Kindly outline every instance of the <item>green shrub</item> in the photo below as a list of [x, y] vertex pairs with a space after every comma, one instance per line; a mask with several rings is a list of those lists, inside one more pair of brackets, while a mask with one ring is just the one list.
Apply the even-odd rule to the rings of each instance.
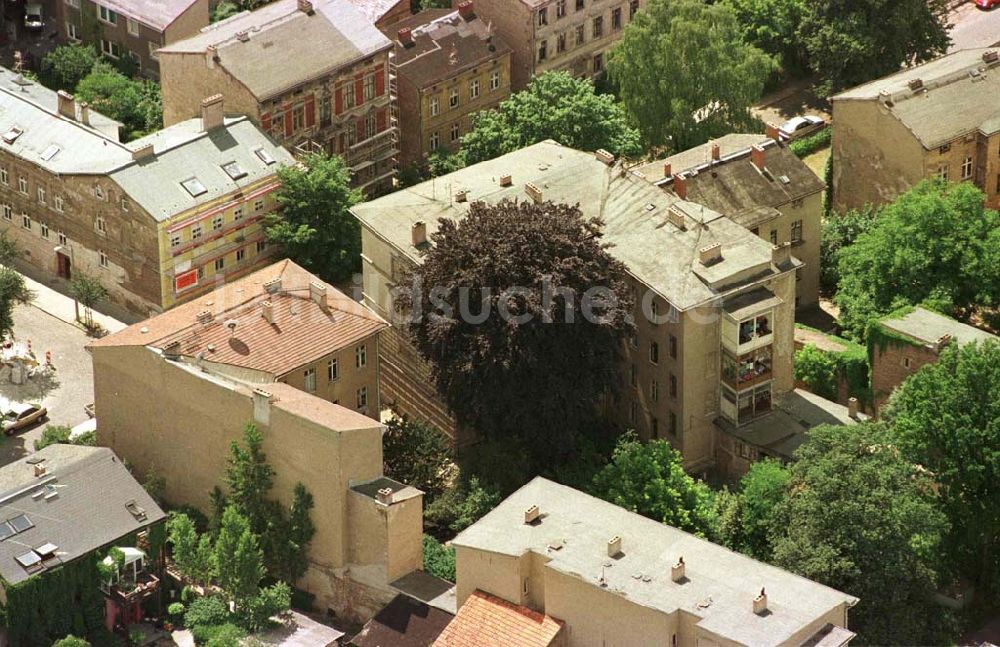
[[[810, 391], [825, 398], [836, 401], [839, 397], [839, 380], [844, 380], [848, 397], [856, 397], [863, 406], [872, 402], [870, 375], [869, 352], [864, 346], [840, 337], [824, 334], [827, 339], [844, 347], [843, 352], [824, 351], [811, 344], [796, 352], [794, 359], [794, 378], [805, 383]], [[821, 332], [797, 323], [795, 327]]]
[[488, 485], [482, 485], [477, 477], [472, 477], [467, 484], [453, 488], [439, 497], [425, 509], [425, 522], [438, 527], [441, 530], [449, 530], [453, 533], [461, 532], [499, 504], [502, 497], [496, 487]]
[[836, 400], [837, 398], [839, 380], [836, 362], [831, 353], [821, 350], [813, 344], [809, 344], [795, 353], [794, 362], [794, 379], [804, 382], [811, 392], [829, 400]]
[[185, 611], [185, 605], [181, 602], [172, 602], [167, 608], [167, 612], [174, 624], [182, 624]]
[[383, 436], [383, 452], [386, 476], [408, 484], [423, 491], [428, 502], [443, 493], [448, 486], [454, 470], [450, 442], [446, 435], [428, 423], [416, 420], [411, 420], [404, 416], [392, 418], [386, 425], [386, 430]]
[[241, 608], [240, 615], [241, 625], [252, 631], [258, 631], [267, 627], [271, 624], [271, 617], [286, 612], [290, 608], [291, 598], [291, 589], [285, 582], [279, 582], [268, 587], [260, 589], [256, 596], [247, 602], [240, 604]]
[[231, 623], [221, 625], [212, 627], [209, 634], [204, 642], [205, 647], [239, 647], [247, 634], [243, 629]]
[[65, 444], [69, 442], [69, 438], [71, 431], [71, 427], [64, 425], [50, 425], [46, 426], [40, 438], [34, 441], [34, 447], [37, 452], [50, 445], [60, 443]]
[[190, 603], [184, 615], [184, 625], [193, 628], [200, 625], [221, 625], [228, 621], [231, 615], [228, 605], [221, 597], [212, 596], [198, 598]]
[[443, 545], [434, 538], [425, 534], [423, 538], [423, 565], [424, 571], [442, 579], [454, 582], [456, 578], [455, 551], [453, 547]]
[[830, 146], [832, 139], [832, 135], [833, 131], [832, 127], [828, 127], [812, 135], [792, 141], [789, 145], [789, 149], [798, 157], [805, 157], [817, 151]]
[[86, 640], [72, 635], [66, 637], [55, 642], [52, 647], [90, 647], [90, 643]]

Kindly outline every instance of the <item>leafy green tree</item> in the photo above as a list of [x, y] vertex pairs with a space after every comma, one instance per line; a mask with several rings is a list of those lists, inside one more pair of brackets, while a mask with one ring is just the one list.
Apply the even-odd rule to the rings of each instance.
[[858, 236], [854, 243], [839, 252], [840, 282], [836, 302], [840, 309], [840, 324], [850, 334], [860, 339], [871, 321], [903, 306], [929, 303], [933, 308], [961, 318], [971, 309], [1000, 302], [1000, 213], [983, 207], [984, 193], [970, 183], [949, 184], [937, 180], [922, 182], [882, 209], [869, 229]]
[[810, 4], [804, 0], [725, 0], [724, 4], [732, 8], [742, 29], [746, 41], [755, 45], [765, 52], [779, 59], [786, 70], [794, 72], [804, 71], [807, 65], [806, 57], [798, 37], [798, 31]]
[[831, 400], [836, 400], [838, 395], [839, 377], [838, 365], [833, 355], [820, 349], [814, 344], [809, 343], [794, 354], [794, 379], [803, 382], [810, 391], [824, 398]]
[[244, 608], [241, 615], [241, 624], [248, 630], [254, 632], [267, 628], [271, 623], [271, 618], [288, 610], [291, 603], [291, 589], [285, 582], [279, 582], [268, 587], [262, 588], [257, 593]]
[[444, 492], [449, 485], [454, 471], [450, 441], [442, 432], [428, 423], [403, 417], [394, 417], [387, 422], [382, 442], [383, 448], [384, 472], [386, 476], [415, 487], [423, 491], [428, 503]]
[[839, 254], [841, 250], [849, 246], [863, 233], [869, 230], [875, 222], [878, 213], [876, 209], [869, 207], [858, 210], [850, 210], [842, 214], [830, 214], [823, 219], [821, 232], [820, 275], [821, 286], [826, 290], [835, 291], [840, 278], [839, 269]]
[[66, 425], [55, 425], [49, 424], [43, 431], [42, 436], [34, 441], [34, 445], [35, 451], [39, 451], [44, 448], [50, 445], [59, 443], [68, 444], [72, 428]]
[[757, 129], [758, 125], [749, 110], [761, 95], [766, 81], [775, 68], [774, 60], [755, 46], [745, 43], [735, 13], [728, 4], [707, 4], [699, 0], [651, 0], [626, 28], [622, 39], [611, 52], [608, 70], [620, 88], [620, 95], [628, 112], [637, 124], [646, 146], [667, 146], [676, 151], [684, 150], [717, 136], [738, 130]]
[[315, 527], [310, 516], [310, 512], [314, 506], [313, 498], [302, 483], [296, 483], [293, 494], [293, 501], [289, 509], [287, 521], [281, 525], [278, 533], [273, 530], [268, 534], [276, 537], [276, 545], [272, 547], [275, 553], [269, 561], [269, 572], [275, 577], [290, 582], [296, 582], [307, 571], [308, 563], [306, 558], [308, 547], [315, 533]]
[[981, 344], [951, 345], [942, 352], [938, 362], [926, 365], [909, 378], [895, 391], [883, 413], [893, 428], [895, 440], [910, 460], [929, 469], [940, 488], [941, 508], [951, 521], [951, 534], [943, 546], [960, 575], [975, 581], [982, 591], [1000, 592], [1000, 468], [1000, 343], [992, 340]]
[[9, 236], [7, 231], [0, 231], [0, 264], [7, 265], [21, 258], [24, 254], [16, 241]]
[[903, 66], [931, 59], [945, 52], [950, 41], [947, 31], [947, 16], [949, 5], [946, 0], [867, 0], [861, 3], [850, 0], [817, 0], [806, 3], [807, 9], [800, 26], [797, 40], [807, 53], [810, 66], [823, 80], [818, 90], [824, 94], [855, 85], [896, 72]]
[[14, 326], [13, 317], [13, 310], [17, 305], [29, 303], [34, 297], [33, 292], [28, 288], [22, 275], [6, 266], [0, 266], [0, 337], [12, 334]]
[[221, 596], [210, 595], [196, 598], [190, 603], [184, 616], [184, 623], [187, 627], [220, 625], [226, 622], [230, 616], [229, 607]]
[[787, 469], [778, 461], [770, 459], [763, 459], [752, 464], [748, 472], [741, 479], [739, 496], [740, 500], [740, 524], [743, 536], [743, 545], [740, 550], [757, 559], [764, 561], [771, 561], [773, 551], [770, 540], [774, 519], [774, 511], [784, 498], [791, 475]]
[[573, 446], [574, 430], [597, 418], [597, 403], [617, 382], [616, 362], [622, 350], [622, 341], [630, 331], [631, 293], [625, 282], [625, 267], [606, 252], [600, 219], [584, 217], [578, 207], [551, 203], [503, 201], [493, 205], [475, 201], [461, 221], [442, 219], [421, 264], [403, 280], [395, 302], [399, 312], [406, 314], [416, 347], [432, 367], [433, 379], [459, 421], [494, 439], [533, 439], [527, 446], [540, 461], [567, 451]]
[[237, 507], [231, 505], [224, 511], [222, 523], [214, 548], [214, 558], [218, 583], [229, 601], [234, 603], [238, 611], [243, 609], [258, 593], [260, 582], [266, 572], [263, 560], [263, 553], [259, 545], [258, 537], [252, 531], [248, 519], [242, 515]]
[[79, 82], [89, 74], [99, 59], [97, 52], [93, 45], [73, 43], [57, 47], [46, 54], [41, 63], [40, 77], [45, 85], [54, 89], [62, 89], [73, 93]]
[[227, 460], [226, 479], [229, 490], [228, 505], [236, 506], [249, 522], [254, 533], [260, 535], [266, 532], [269, 520], [275, 516], [276, 504], [268, 498], [274, 482], [274, 468], [266, 462], [266, 455], [263, 450], [263, 435], [257, 426], [249, 422], [244, 428], [243, 445], [233, 440], [230, 446], [230, 455]]
[[215, 571], [215, 564], [211, 537], [207, 534], [199, 536], [192, 520], [186, 515], [182, 513], [172, 513], [167, 523], [168, 538], [173, 547], [173, 560], [182, 573], [188, 576], [196, 583], [203, 585], [210, 581]]
[[240, 12], [241, 10], [239, 6], [235, 3], [227, 0], [223, 0], [216, 5], [215, 9], [212, 10], [210, 19], [212, 23], [224, 20]]
[[213, 628], [210, 635], [204, 642], [205, 647], [239, 647], [244, 644], [244, 640], [247, 634], [243, 628], [231, 623], [227, 623]]
[[773, 512], [771, 541], [776, 565], [860, 598], [860, 603], [851, 610], [851, 626], [868, 645], [935, 644], [934, 619], [942, 615], [931, 599], [937, 583], [937, 564], [948, 522], [939, 509], [931, 478], [900, 454], [890, 433], [881, 424], [865, 423], [851, 426], [821, 426], [810, 430], [807, 441], [797, 450], [785, 496]]
[[440, 534], [460, 532], [474, 523], [499, 504], [502, 499], [500, 492], [493, 486], [482, 482], [478, 477], [472, 475], [466, 483], [448, 490], [427, 506], [425, 513], [425, 522], [440, 529]]
[[90, 644], [87, 640], [70, 635], [53, 643], [52, 647], [90, 647]]
[[443, 545], [435, 538], [425, 534], [423, 538], [423, 570], [432, 575], [451, 582], [456, 581], [455, 551], [453, 547]]
[[322, 154], [310, 154], [301, 160], [302, 164], [279, 169], [278, 174], [282, 184], [276, 196], [281, 212], [265, 216], [265, 231], [269, 240], [282, 245], [286, 253], [297, 263], [325, 280], [335, 282], [349, 278], [359, 267], [361, 244], [359, 223], [347, 210], [361, 200], [361, 192], [350, 187], [350, 172], [341, 157]]
[[97, 303], [107, 298], [108, 292], [98, 279], [89, 275], [77, 272], [70, 281], [69, 290], [71, 296], [84, 307], [84, 323], [89, 329], [94, 326], [92, 310]]
[[657, 439], [643, 444], [632, 432], [622, 436], [609, 463], [594, 478], [592, 494], [633, 512], [709, 539], [715, 539], [718, 534], [718, 520], [710, 488], [703, 483], [692, 478], [684, 471], [682, 455], [665, 441]]
[[547, 72], [533, 79], [525, 90], [514, 94], [500, 104], [495, 110], [481, 111], [473, 116], [473, 129], [461, 138], [461, 149], [467, 163], [472, 164], [497, 157], [543, 140], [552, 139], [565, 146], [583, 150], [605, 149], [617, 155], [635, 155], [641, 152], [637, 131], [629, 125], [624, 111], [611, 95], [596, 94], [592, 81], [573, 77], [568, 72]]
[[125, 129], [124, 138], [130, 140], [162, 128], [162, 105], [158, 85], [149, 81], [133, 80], [124, 75], [113, 66], [103, 61], [98, 61], [93, 67], [90, 73], [79, 82], [76, 89], [76, 99], [89, 103], [92, 108], [122, 123]]

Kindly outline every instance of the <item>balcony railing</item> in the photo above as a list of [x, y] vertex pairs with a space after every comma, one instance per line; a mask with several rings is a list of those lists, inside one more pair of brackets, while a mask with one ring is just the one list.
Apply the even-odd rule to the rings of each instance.
[[159, 580], [156, 576], [146, 572], [142, 572], [136, 578], [135, 582], [125, 581], [121, 581], [115, 584], [111, 587], [110, 596], [116, 602], [127, 604], [142, 600], [152, 595], [157, 589], [159, 585]]

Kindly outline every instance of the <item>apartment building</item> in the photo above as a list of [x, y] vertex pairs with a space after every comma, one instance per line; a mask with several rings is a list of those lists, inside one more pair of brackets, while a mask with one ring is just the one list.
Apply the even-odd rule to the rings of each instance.
[[802, 262], [796, 276], [795, 308], [814, 306], [818, 303], [820, 265], [820, 244], [824, 183], [803, 162], [778, 140], [777, 130], [770, 125], [768, 135], [732, 134], [666, 158], [637, 167], [637, 171], [666, 191], [724, 214], [771, 244], [791, 244], [793, 256]]
[[202, 98], [219, 93], [224, 97], [228, 113], [244, 115], [296, 155], [319, 151], [341, 155], [350, 168], [354, 185], [370, 193], [390, 189], [395, 178], [398, 149], [398, 131], [394, 113], [395, 98], [389, 60], [394, 45], [348, 0], [279, 0], [251, 12], [245, 12], [202, 29], [198, 35], [159, 49], [165, 124], [169, 125], [197, 115]]
[[876, 413], [880, 410], [898, 386], [925, 365], [937, 362], [942, 351], [951, 344], [985, 343], [991, 341], [1000, 343], [1000, 338], [987, 332], [959, 322], [946, 316], [917, 306], [908, 312], [889, 315], [878, 322], [873, 336], [877, 338], [870, 347], [871, 377]]
[[843, 647], [855, 636], [848, 628], [848, 611], [859, 599], [753, 559], [643, 516], [538, 476], [455, 538], [458, 613], [453, 623], [472, 624], [482, 632], [491, 630], [486, 613], [478, 621], [467, 612], [485, 595], [544, 614], [550, 621], [538, 627], [563, 627], [554, 637], [550, 628], [544, 635], [549, 640], [527, 643], [573, 647], [643, 645], [669, 645], [673, 647], [743, 646], [766, 647], [813, 645]]
[[[636, 335], [623, 347], [622, 382], [627, 387], [607, 404], [609, 413], [645, 438], [664, 438], [683, 453], [688, 469], [703, 469], [716, 463], [717, 437], [770, 414], [774, 398], [793, 389], [792, 373], [795, 273], [802, 263], [791, 255], [791, 244], [772, 245], [723, 214], [665, 192], [603, 151], [589, 154], [546, 141], [435, 179], [436, 191], [429, 181], [351, 208], [362, 225], [364, 302], [385, 318], [393, 317], [392, 291], [406, 269], [418, 265], [440, 218], [462, 219], [471, 202], [511, 199], [576, 203], [586, 217], [602, 216], [610, 254], [627, 265], [629, 281], [636, 294]], [[400, 327], [393, 326], [383, 337], [381, 362], [383, 398], [403, 412], [428, 420], [451, 434], [459, 447], [475, 439], [468, 430], [457, 430], [434, 390], [426, 367]]]
[[1000, 49], [966, 49], [843, 92], [832, 98], [834, 129], [832, 148], [834, 207], [840, 211], [888, 202], [924, 178], [939, 177], [952, 182], [972, 182], [986, 193], [986, 206], [1000, 209], [1000, 110], [995, 99], [1000, 93]]
[[159, 78], [159, 67], [156, 51], [161, 47], [193, 35], [208, 24], [210, 19], [210, 0], [57, 0], [55, 4], [60, 40], [67, 42], [82, 42], [92, 45], [107, 57], [116, 60], [131, 56], [144, 76]]
[[393, 24], [387, 35], [395, 38], [394, 60], [399, 84], [398, 97], [401, 131], [401, 163], [405, 166], [420, 165], [430, 153], [437, 151], [456, 152], [461, 137], [471, 130], [473, 113], [493, 108], [510, 95], [511, 50], [491, 32], [486, 23], [476, 15], [471, 2], [463, 2], [458, 11], [438, 9], [427, 10]]
[[[512, 87], [515, 92], [524, 89], [532, 77], [553, 70], [567, 71], [576, 76], [592, 78], [601, 75], [606, 69], [608, 52], [621, 36], [625, 26], [645, 4], [645, 0], [476, 0], [475, 11], [481, 19], [492, 26], [498, 36], [512, 47]], [[453, 6], [461, 8], [464, 1], [454, 0]]]
[[[271, 495], [285, 507], [291, 504], [295, 484], [302, 483], [315, 499], [310, 518], [317, 529], [309, 547], [307, 572], [295, 585], [315, 595], [316, 607], [353, 622], [364, 623], [400, 592], [391, 585], [422, 566], [422, 492], [382, 475], [382, 424], [361, 412], [354, 398], [358, 389], [370, 389], [368, 409], [375, 414], [376, 335], [383, 323], [363, 308], [286, 261], [218, 290], [215, 294], [91, 343], [98, 441], [116, 452], [142, 474], [151, 468], [165, 478], [165, 499], [209, 512], [212, 488], [223, 485], [230, 443], [240, 441], [245, 424], [253, 423], [263, 432], [263, 449], [276, 474]], [[328, 381], [327, 366], [338, 372]]]
[[118, 141], [118, 125], [64, 92], [57, 93], [0, 68], [0, 226], [25, 252], [24, 261], [43, 273], [66, 280], [81, 272], [98, 279], [108, 292], [110, 300], [142, 316], [159, 312], [266, 263], [271, 253], [260, 225], [261, 217], [273, 211], [278, 167], [293, 163], [292, 157], [245, 118], [225, 119], [219, 96], [203, 102], [200, 118], [188, 120], [124, 145]]

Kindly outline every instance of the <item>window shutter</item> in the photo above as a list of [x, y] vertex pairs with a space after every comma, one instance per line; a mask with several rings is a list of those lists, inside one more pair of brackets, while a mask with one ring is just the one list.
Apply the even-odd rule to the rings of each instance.
[[335, 111], [339, 116], [343, 111], [343, 88], [337, 87], [335, 95]]
[[261, 114], [261, 127], [264, 132], [269, 132], [271, 128], [271, 114], [266, 112]]
[[355, 87], [356, 105], [359, 106], [363, 104], [365, 100], [364, 95], [363, 81], [364, 77], [364, 72], [357, 74], [355, 82]]
[[306, 97], [304, 108], [305, 116], [305, 123], [306, 127], [312, 127], [315, 123], [315, 98], [313, 94]]
[[377, 113], [376, 131], [380, 133], [386, 129], [386, 121], [387, 114], [384, 108]]
[[286, 104], [283, 108], [284, 112], [284, 133], [286, 137], [292, 136], [293, 130], [292, 111], [291, 106]]
[[376, 96], [382, 96], [385, 90], [384, 77], [384, 69], [380, 67], [375, 74], [375, 92]]

